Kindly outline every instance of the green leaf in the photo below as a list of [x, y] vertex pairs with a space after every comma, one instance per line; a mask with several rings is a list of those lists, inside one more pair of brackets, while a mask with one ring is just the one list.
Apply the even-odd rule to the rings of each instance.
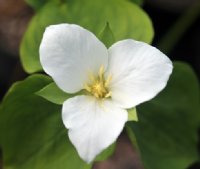
[[142, 4], [143, 6], [144, 0], [129, 0], [132, 2], [136, 4], [141, 6]]
[[49, 102], [35, 94], [38, 90], [51, 83], [51, 79], [43, 75], [34, 75], [19, 83], [13, 85], [4, 99], [0, 108], [0, 144], [3, 150], [4, 168], [15, 169], [90, 169], [92, 165], [88, 165], [80, 159], [76, 151], [70, 142], [67, 136], [67, 131], [62, 122], [61, 117], [61, 106], [59, 106]]
[[43, 88], [36, 92], [37, 95], [42, 97], [47, 100], [53, 103], [60, 105], [62, 105], [64, 101], [66, 101], [68, 99], [77, 95], [81, 95], [86, 93], [84, 92], [86, 91], [82, 90], [74, 94], [70, 94], [63, 91], [53, 82], [49, 84]]
[[26, 72], [31, 73], [37, 72], [42, 70], [39, 60], [39, 46], [41, 41], [42, 35], [44, 31], [46, 26], [53, 24], [63, 23], [64, 22], [68, 23], [72, 23], [80, 25], [93, 32], [98, 36], [105, 26], [106, 23], [109, 23], [110, 30], [112, 30], [114, 36], [116, 41], [123, 40], [121, 39], [131, 38], [149, 43], [152, 41], [153, 35], [153, 31], [152, 24], [149, 18], [145, 12], [139, 7], [133, 3], [123, 0], [103, 0], [99, 1], [89, 0], [77, 0], [75, 1], [70, 1], [67, 3], [58, 3], [52, 2], [48, 3], [36, 13], [29, 25], [27, 31], [24, 36], [21, 45], [20, 50], [21, 60], [24, 68]]
[[[106, 23], [109, 23], [109, 26], [112, 31], [116, 41], [128, 38], [132, 38], [149, 43], [152, 41], [153, 35], [153, 30], [151, 21], [147, 14], [138, 6], [128, 1], [120, 0], [103, 0], [99, 1], [89, 0], [78, 0], [74, 1], [70, 1], [68, 11], [69, 9], [69, 15], [68, 19], [70, 23], [75, 23], [80, 25], [95, 33], [97, 36], [105, 26]], [[98, 13], [102, 14], [97, 16]], [[84, 9], [82, 6], [84, 3]]]
[[107, 47], [109, 48], [115, 41], [115, 40], [112, 30], [111, 31], [108, 21], [105, 26], [105, 27], [101, 33], [100, 32], [99, 38], [106, 46]]
[[27, 4], [31, 6], [34, 10], [38, 10], [43, 7], [46, 3], [51, 1], [58, 2], [61, 0], [25, 0]]
[[131, 128], [129, 125], [127, 125], [125, 126], [126, 132], [130, 140], [134, 147], [137, 151], [137, 152], [140, 156], [141, 158], [140, 150], [138, 146], [137, 140], [136, 137]]
[[196, 76], [191, 68], [187, 64], [179, 62], [174, 63], [174, 69], [167, 86], [156, 98], [137, 107], [138, 114], [139, 118], [139, 122], [129, 122], [127, 126], [131, 128], [131, 131], [135, 134], [144, 163], [147, 169], [185, 169], [194, 162], [198, 159], [197, 142], [198, 141], [197, 134], [198, 127], [200, 126], [200, 107], [199, 84]]
[[[78, 24], [84, 27], [98, 35], [102, 30], [105, 26], [106, 23], [109, 23], [109, 26], [112, 31], [116, 41], [123, 40], [121, 39], [131, 38], [149, 43], [151, 43], [154, 34], [152, 24], [150, 19], [146, 13], [142, 9], [136, 5], [128, 1], [122, 0], [103, 0], [99, 1], [89, 0], [78, 0], [74, 1], [69, 1], [68, 6], [69, 6], [68, 11], [69, 9], [68, 16], [69, 22]], [[84, 3], [84, 9], [82, 6]]]
[[136, 108], [135, 107], [127, 110], [128, 112], [128, 121], [138, 121], [138, 118]]
[[35, 93], [40, 96], [53, 103], [57, 104], [62, 105], [64, 101], [68, 100], [67, 99], [72, 97], [76, 95], [77, 94], [70, 94], [66, 93], [59, 88], [54, 82], [53, 82], [49, 84], [40, 90]]

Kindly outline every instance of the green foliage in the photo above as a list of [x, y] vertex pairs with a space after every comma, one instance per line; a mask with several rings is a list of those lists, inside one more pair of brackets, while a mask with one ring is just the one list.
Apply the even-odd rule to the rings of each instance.
[[[3, 101], [0, 108], [0, 145], [3, 150], [4, 168], [15, 169], [62, 169], [66, 168], [73, 169], [90, 169], [93, 167], [85, 163], [81, 160], [76, 151], [67, 137], [67, 130], [62, 123], [61, 114], [61, 106], [63, 102], [74, 95], [63, 92], [50, 78], [44, 75], [34, 75], [21, 82], [14, 84], [8, 92]], [[190, 67], [184, 63], [178, 62], [174, 64], [174, 71], [165, 90], [160, 93], [156, 98], [138, 106], [136, 112], [136, 108], [128, 109], [129, 121], [126, 126], [127, 132], [132, 142], [140, 151], [146, 169], [186, 169], [190, 164], [198, 159], [197, 144], [197, 130], [200, 124], [200, 94], [198, 81]], [[100, 0], [98, 1], [90, 0], [26, 0], [37, 12], [33, 18], [23, 39], [20, 50], [22, 63], [25, 69], [29, 73], [33, 73], [42, 70], [39, 60], [39, 47], [45, 27], [52, 24], [67, 23], [74, 23], [82, 26], [91, 31], [104, 42], [107, 47], [119, 40], [130, 38], [151, 43], [153, 35], [153, 28], [150, 20], [143, 10], [137, 6], [142, 4], [143, 0]], [[113, 144], [95, 159], [99, 161], [107, 159], [114, 152], [115, 144]], [[129, 122], [139, 120], [138, 122]]]
[[[46, 3], [51, 1], [52, 3], [52, 1], [55, 2], [62, 2], [62, 0], [25, 0], [33, 9], [38, 10], [43, 7]], [[142, 5], [143, 4], [143, 0], [128, 0], [138, 5]], [[67, 3], [69, 0], [66, 0]]]
[[59, 2], [50, 2], [44, 5], [36, 14], [31, 21], [22, 41], [20, 51], [21, 58], [24, 69], [29, 73], [33, 73], [42, 70], [39, 60], [39, 47], [41, 40], [42, 36], [46, 26], [53, 24], [64, 23], [74, 23], [80, 25], [93, 32], [98, 36], [102, 31], [105, 27], [106, 23], [109, 23], [109, 26], [112, 31], [116, 41], [128, 38], [131, 38], [149, 43], [150, 43], [153, 37], [153, 31], [152, 24], [149, 18], [143, 10], [135, 4], [128, 1], [122, 0], [103, 0], [99, 1], [89, 0], [77, 0], [75, 1], [67, 1], [68, 3], [63, 1]]
[[60, 105], [62, 105], [64, 101], [65, 101], [69, 98], [75, 96], [75, 94], [70, 94], [66, 93], [59, 88], [59, 87], [53, 82], [49, 84], [37, 92], [35, 93], [38, 95], [53, 103]]
[[21, 169], [63, 169], [67, 168], [72, 169], [90, 169], [91, 165], [85, 164], [79, 157], [77, 153], [67, 137], [67, 131], [63, 125], [61, 118], [61, 106], [53, 104], [34, 94], [36, 92], [51, 82], [50, 79], [43, 75], [33, 75], [27, 79], [14, 85], [9, 91], [2, 103], [0, 111], [0, 143], [3, 150], [4, 168]]
[[100, 33], [99, 38], [106, 46], [108, 49], [115, 41], [115, 40], [112, 30], [111, 30], [108, 22], [107, 22], [102, 32]]
[[183, 63], [178, 62], [174, 64], [174, 68], [173, 73], [165, 90], [159, 94], [156, 98], [137, 107], [139, 121], [135, 123], [133, 122], [128, 123], [129, 130], [129, 134], [131, 138], [130, 131], [132, 130], [136, 137], [141, 153], [144, 163], [147, 169], [186, 169], [190, 164], [194, 162], [198, 159], [197, 144], [197, 130], [200, 124], [200, 105], [199, 86], [198, 81], [193, 71], [188, 65]]
[[129, 0], [136, 4], [137, 4], [141, 6], [144, 2], [144, 0]]
[[[90, 169], [91, 165], [85, 164], [79, 157], [76, 151], [70, 142], [67, 136], [67, 131], [62, 123], [61, 116], [61, 106], [52, 103], [38, 96], [34, 93], [50, 94], [43, 91], [56, 90], [55, 96], [59, 96], [57, 93], [63, 94], [55, 85], [50, 78], [44, 75], [34, 75], [21, 82], [15, 83], [8, 92], [3, 101], [0, 108], [0, 144], [3, 150], [4, 164], [4, 168], [21, 169], [36, 169], [34, 168], [52, 169], [56, 168], [61, 169], [65, 168], [76, 169]], [[147, 169], [185, 169], [193, 162], [198, 159], [197, 144], [197, 129], [200, 123], [200, 112], [199, 84], [193, 72], [189, 66], [183, 63], [174, 63], [174, 71], [165, 90], [154, 99], [137, 107], [139, 122], [128, 122], [126, 127], [130, 138], [134, 145], [137, 146], [136, 139], [146, 168]], [[115, 144], [113, 144], [99, 156], [95, 160], [103, 160], [109, 157], [113, 152]], [[136, 109], [132, 109], [128, 111], [136, 120]], [[56, 100], [55, 102], [61, 103]]]
[[[52, 81], [49, 77], [42, 75], [33, 75], [23, 81], [14, 84], [8, 92], [3, 101], [0, 108], [0, 145], [3, 149], [3, 153], [5, 168], [10, 167], [13, 169], [33, 169], [37, 168], [48, 169], [62, 169], [66, 168], [75, 169], [90, 169], [92, 165], [88, 165], [80, 159], [76, 151], [70, 142], [67, 136], [67, 130], [64, 126], [61, 119], [61, 106], [52, 103], [36, 95], [35, 93], [44, 95], [50, 93], [45, 93], [45, 90], [53, 93], [55, 97], [59, 96], [64, 97], [59, 89]], [[95, 161], [101, 161], [107, 159], [113, 152], [115, 147], [115, 143], [98, 155]], [[59, 99], [54, 102], [61, 104]], [[54, 97], [49, 95], [47, 97]]]
[[31, 6], [33, 9], [37, 11], [38, 10], [41, 8], [47, 3], [51, 1], [52, 2], [58, 2], [61, 0], [25, 0], [27, 4]]
[[128, 121], [138, 121], [138, 118], [136, 108], [134, 107], [135, 108], [128, 109]]

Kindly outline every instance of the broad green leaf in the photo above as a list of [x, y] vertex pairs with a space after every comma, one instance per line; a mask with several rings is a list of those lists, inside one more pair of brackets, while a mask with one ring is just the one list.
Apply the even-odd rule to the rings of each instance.
[[59, 88], [54, 82], [53, 82], [49, 84], [40, 90], [35, 93], [40, 96], [53, 103], [61, 105], [65, 101], [69, 98], [74, 96], [77, 94], [70, 94], [66, 93]]
[[109, 48], [115, 41], [115, 40], [112, 30], [111, 30], [108, 22], [107, 22], [102, 32], [100, 33], [99, 38], [106, 46], [107, 47]]
[[51, 82], [52, 80], [43, 75], [33, 75], [25, 80], [17, 83], [10, 89], [3, 101], [0, 110], [0, 144], [3, 150], [4, 166], [5, 169], [76, 169], [90, 169], [92, 165], [88, 165], [80, 159], [76, 151], [70, 142], [67, 135], [67, 131], [63, 125], [61, 118], [61, 106], [56, 105], [36, 95], [35, 92], [42, 88]]
[[128, 112], [128, 121], [138, 121], [138, 118], [136, 108], [135, 107], [127, 110]]
[[[77, 0], [75, 1], [69, 1], [68, 6], [69, 6], [68, 10], [68, 16], [69, 22], [78, 24], [84, 27], [98, 35], [102, 30], [105, 26], [106, 23], [109, 23], [109, 26], [112, 31], [116, 41], [128, 38], [132, 38], [149, 43], [151, 43], [154, 34], [152, 24], [150, 19], [146, 13], [139, 7], [133, 3], [125, 0], [103, 0], [99, 1], [89, 0]], [[84, 3], [84, 8], [82, 7]]]
[[27, 4], [31, 6], [33, 9], [37, 11], [38, 10], [41, 8], [47, 3], [51, 1], [52, 2], [60, 2], [60, 0], [25, 0]]
[[42, 97], [47, 100], [53, 103], [60, 105], [62, 105], [64, 101], [66, 101], [68, 99], [77, 95], [81, 95], [86, 93], [86, 91], [82, 90], [74, 94], [70, 94], [63, 91], [53, 82], [49, 84], [43, 88], [36, 92], [37, 95]]
[[[25, 0], [28, 4], [36, 10], [37, 10], [44, 6], [45, 4], [46, 3], [50, 1], [58, 2], [62, 2], [62, 0]], [[130, 1], [136, 4], [141, 6], [144, 2], [143, 1], [145, 0], [129, 0]], [[68, 0], [65, 1], [67, 2]], [[124, 0], [126, 1], [128, 1], [126, 0]]]
[[125, 126], [126, 132], [127, 133], [130, 140], [134, 147], [135, 149], [136, 147], [137, 153], [141, 154], [140, 153], [140, 152], [137, 141], [136, 137], [132, 130], [132, 128], [128, 125]]
[[136, 4], [141, 6], [144, 2], [144, 0], [129, 0]]
[[153, 35], [153, 31], [152, 24], [149, 18], [145, 12], [139, 7], [135, 4], [125, 0], [103, 0], [99, 1], [89, 0], [77, 0], [75, 1], [70, 1], [59, 3], [52, 2], [48, 3], [36, 13], [29, 25], [27, 30], [22, 41], [20, 49], [20, 53], [23, 66], [26, 72], [31, 73], [37, 72], [42, 70], [39, 60], [39, 46], [41, 41], [42, 35], [44, 31], [46, 26], [53, 24], [64, 23], [62, 22], [78, 24], [82, 26], [96, 34], [97, 37], [102, 31], [105, 27], [106, 23], [109, 23], [109, 26], [112, 31], [116, 41], [124, 39], [131, 38], [149, 43], [152, 41]]
[[197, 131], [200, 124], [200, 105], [199, 86], [198, 81], [193, 71], [187, 64], [179, 62], [175, 62], [173, 73], [165, 90], [160, 93], [156, 98], [137, 107], [139, 122], [129, 122], [127, 126], [131, 128], [132, 132], [135, 134], [143, 160], [144, 164], [146, 165], [146, 169], [185, 169], [194, 162], [198, 159], [197, 142]]

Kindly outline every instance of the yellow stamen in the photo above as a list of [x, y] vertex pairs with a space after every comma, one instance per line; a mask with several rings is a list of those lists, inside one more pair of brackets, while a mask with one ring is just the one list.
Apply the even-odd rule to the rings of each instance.
[[99, 77], [100, 81], [103, 81], [104, 70], [104, 66], [102, 64], [99, 71]]
[[106, 98], [111, 97], [111, 91], [108, 91], [110, 92], [106, 94], [105, 97]]
[[108, 87], [112, 79], [112, 77], [113, 76], [109, 75], [105, 82], [105, 87]]
[[94, 83], [96, 79], [95, 78], [93, 74], [93, 73], [90, 72], [89, 74], [89, 78], [92, 83]]
[[90, 86], [86, 85], [83, 87], [89, 92], [91, 92], [91, 90]]
[[97, 98], [107, 98], [111, 96], [111, 92], [109, 90], [109, 85], [111, 80], [111, 76], [108, 76], [108, 77], [106, 80], [104, 76], [104, 70], [105, 72], [104, 66], [101, 66], [98, 73], [98, 76], [96, 77], [92, 74], [90, 72], [89, 76], [90, 82], [91, 80], [90, 84], [86, 84], [85, 87], [86, 90]]

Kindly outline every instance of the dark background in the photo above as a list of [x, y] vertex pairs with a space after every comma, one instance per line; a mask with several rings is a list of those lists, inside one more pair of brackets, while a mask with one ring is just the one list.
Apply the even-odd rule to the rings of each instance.
[[[4, 95], [13, 82], [24, 79], [27, 75], [23, 70], [20, 63], [19, 58], [19, 45], [24, 32], [26, 29], [28, 21], [30, 20], [34, 13], [32, 9], [25, 4], [23, 0], [0, 0], [0, 99], [2, 99]], [[148, 13], [153, 23], [155, 31], [155, 37], [153, 43], [154, 46], [159, 46], [161, 40], [164, 36], [186, 11], [189, 8], [198, 0], [147, 0], [143, 5], [144, 10]], [[173, 60], [185, 61], [191, 65], [196, 73], [200, 80], [200, 16], [198, 16], [193, 23], [190, 24], [188, 28], [183, 35], [179, 38], [178, 42], [174, 45], [171, 51], [168, 51], [168, 56]], [[200, 165], [197, 161], [197, 163], [193, 164], [189, 169], [200, 169]], [[135, 169], [133, 167], [129, 169]]]

